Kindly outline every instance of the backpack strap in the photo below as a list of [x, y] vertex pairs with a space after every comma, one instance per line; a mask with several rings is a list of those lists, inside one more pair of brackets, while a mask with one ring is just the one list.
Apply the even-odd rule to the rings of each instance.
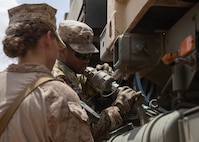
[[25, 98], [26, 97], [35, 89], [40, 85], [48, 81], [54, 80], [58, 80], [58, 79], [51, 77], [42, 77], [38, 79], [32, 83], [28, 86], [27, 87], [15, 100], [9, 107], [3, 115], [0, 120], [0, 136], [8, 124], [10, 120], [20, 104]]

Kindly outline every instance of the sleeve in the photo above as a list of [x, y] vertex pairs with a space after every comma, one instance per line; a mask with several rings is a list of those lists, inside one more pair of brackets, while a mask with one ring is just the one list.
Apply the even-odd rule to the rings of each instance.
[[78, 142], [80, 141], [91, 142], [94, 140], [93, 139], [89, 125], [88, 115], [87, 114], [85, 110], [81, 108], [80, 103], [79, 97], [77, 95], [69, 86], [61, 82], [57, 81], [52, 81], [45, 84], [45, 100], [46, 112], [47, 124], [49, 128], [52, 137], [52, 141], [56, 142], [65, 141], [69, 141]]
[[108, 136], [111, 131], [117, 128], [122, 125], [122, 123], [123, 121], [121, 116], [120, 115], [119, 111], [120, 111], [118, 107], [114, 106], [111, 106], [103, 110], [100, 114], [100, 118], [97, 123], [92, 125], [92, 130], [93, 136], [95, 140], [95, 142], [101, 142], [103, 140], [108, 138], [110, 136]]

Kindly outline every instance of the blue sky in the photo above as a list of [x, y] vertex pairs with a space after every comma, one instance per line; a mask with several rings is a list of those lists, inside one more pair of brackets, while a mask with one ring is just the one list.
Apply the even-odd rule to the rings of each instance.
[[2, 47], [2, 40], [5, 34], [4, 34], [6, 29], [8, 25], [9, 20], [8, 17], [7, 10], [18, 5], [25, 3], [46, 3], [57, 9], [57, 15], [56, 13], [57, 22], [57, 26], [59, 22], [64, 19], [64, 14], [69, 11], [70, 0], [0, 0], [0, 19], [1, 23], [0, 28], [0, 63], [0, 71], [4, 70], [8, 65], [14, 62], [16, 62], [16, 59], [11, 59], [4, 54]]

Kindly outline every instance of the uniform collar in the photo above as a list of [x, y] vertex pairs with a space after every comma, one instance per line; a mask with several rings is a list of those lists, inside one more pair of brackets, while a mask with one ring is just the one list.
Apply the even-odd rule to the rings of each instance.
[[26, 63], [24, 64], [13, 64], [9, 65], [7, 69], [5, 69], [9, 72], [17, 72], [21, 73], [34, 72], [41, 72], [46, 73], [51, 75], [51, 73], [49, 69], [45, 66], [44, 65], [32, 64]]

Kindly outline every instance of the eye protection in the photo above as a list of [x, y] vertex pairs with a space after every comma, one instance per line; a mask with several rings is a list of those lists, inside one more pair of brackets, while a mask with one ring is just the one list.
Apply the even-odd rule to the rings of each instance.
[[91, 58], [93, 54], [92, 53], [86, 54], [82, 54], [75, 52], [75, 56], [80, 59], [83, 60], [90, 59]]
[[83, 60], [90, 59], [91, 58], [93, 54], [91, 53], [87, 53], [85, 54], [79, 53], [72, 49], [72, 48], [69, 44], [68, 42], [64, 42], [66, 46], [67, 47], [71, 50], [75, 52], [75, 56], [80, 59]]

